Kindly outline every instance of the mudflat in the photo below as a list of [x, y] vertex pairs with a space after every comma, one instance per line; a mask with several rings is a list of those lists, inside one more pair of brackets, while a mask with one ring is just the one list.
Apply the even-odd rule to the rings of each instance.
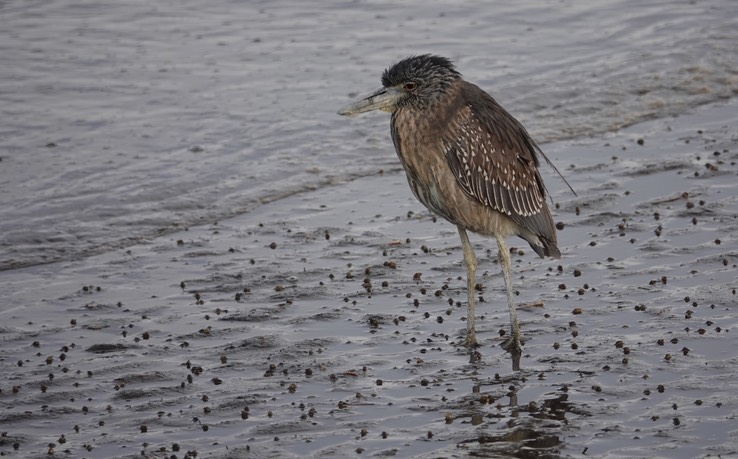
[[168, 457], [547, 457], [724, 457], [738, 453], [735, 424], [738, 361], [736, 357], [736, 265], [738, 261], [738, 101], [695, 108], [690, 114], [640, 123], [613, 134], [541, 145], [579, 194], [573, 197], [551, 171], [545, 171], [563, 259], [539, 260], [523, 241], [510, 239], [520, 319], [526, 341], [520, 372], [514, 372], [507, 354], [498, 346], [508, 325], [503, 285], [492, 239], [471, 238], [480, 259], [478, 321], [481, 361], [472, 364], [462, 342], [465, 331], [465, 273], [456, 228], [427, 212], [412, 196], [401, 171], [392, 169], [267, 203], [241, 215], [78, 260], [39, 265], [1, 272], [3, 305], [0, 315], [0, 453], [12, 457]]

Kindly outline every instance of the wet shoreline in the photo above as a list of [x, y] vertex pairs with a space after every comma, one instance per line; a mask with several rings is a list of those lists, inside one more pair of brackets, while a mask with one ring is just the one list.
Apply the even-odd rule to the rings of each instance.
[[6, 376], [0, 384], [0, 452], [9, 457], [47, 457], [51, 443], [55, 454], [76, 457], [199, 457], [457, 457], [476, 456], [581, 457], [698, 457], [737, 454], [738, 446], [729, 425], [736, 412], [735, 360], [737, 231], [738, 118], [735, 99], [676, 118], [651, 121], [603, 137], [546, 144], [544, 148], [580, 195], [573, 198], [548, 170], [545, 178], [554, 200], [554, 220], [565, 225], [560, 233], [561, 260], [538, 260], [522, 240], [510, 240], [522, 331], [526, 337], [521, 372], [512, 372], [509, 357], [498, 346], [508, 317], [492, 240], [471, 238], [480, 259], [479, 339], [482, 361], [472, 365], [461, 343], [465, 328], [465, 277], [458, 237], [453, 226], [432, 217], [414, 200], [401, 173], [380, 173], [263, 205], [242, 215], [88, 258], [1, 272], [5, 307], [0, 314], [0, 371]]

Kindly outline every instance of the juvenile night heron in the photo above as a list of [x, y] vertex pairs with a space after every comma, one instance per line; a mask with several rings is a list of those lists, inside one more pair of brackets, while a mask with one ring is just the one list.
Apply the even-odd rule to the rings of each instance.
[[546, 200], [546, 190], [539, 172], [537, 151], [548, 161], [522, 125], [488, 94], [477, 86], [464, 80], [449, 59], [431, 54], [405, 58], [383, 72], [381, 89], [339, 110], [339, 115], [354, 115], [377, 109], [391, 113], [391, 137], [415, 197], [430, 210], [457, 226], [461, 241], [467, 270], [468, 312], [466, 345], [473, 349], [476, 345], [474, 290], [477, 261], [466, 230], [496, 238], [507, 293], [511, 332], [502, 346], [514, 356], [521, 354], [521, 337], [513, 295], [510, 254], [504, 240], [506, 236], [516, 235], [526, 240], [539, 256], [560, 258], [555, 228]]

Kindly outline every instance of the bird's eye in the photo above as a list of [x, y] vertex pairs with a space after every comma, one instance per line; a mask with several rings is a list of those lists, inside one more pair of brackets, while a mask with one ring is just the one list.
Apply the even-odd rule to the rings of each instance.
[[415, 90], [417, 86], [417, 83], [413, 82], [406, 82], [403, 86], [404, 89], [410, 91]]

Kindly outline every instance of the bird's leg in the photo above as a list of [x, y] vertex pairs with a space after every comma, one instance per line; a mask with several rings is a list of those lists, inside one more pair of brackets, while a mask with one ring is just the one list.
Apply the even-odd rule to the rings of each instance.
[[515, 302], [513, 296], [510, 252], [502, 237], [496, 236], [499, 252], [499, 257], [502, 268], [507, 294], [510, 318], [511, 336], [503, 342], [502, 347], [512, 354], [520, 354], [522, 346], [521, 342], [522, 340], [517, 315]]
[[458, 229], [462, 245], [464, 260], [467, 270], [468, 313], [467, 324], [467, 337], [464, 345], [470, 348], [474, 348], [477, 344], [475, 322], [475, 302], [474, 298], [475, 292], [475, 276], [477, 265], [477, 260], [465, 229], [458, 225]]

